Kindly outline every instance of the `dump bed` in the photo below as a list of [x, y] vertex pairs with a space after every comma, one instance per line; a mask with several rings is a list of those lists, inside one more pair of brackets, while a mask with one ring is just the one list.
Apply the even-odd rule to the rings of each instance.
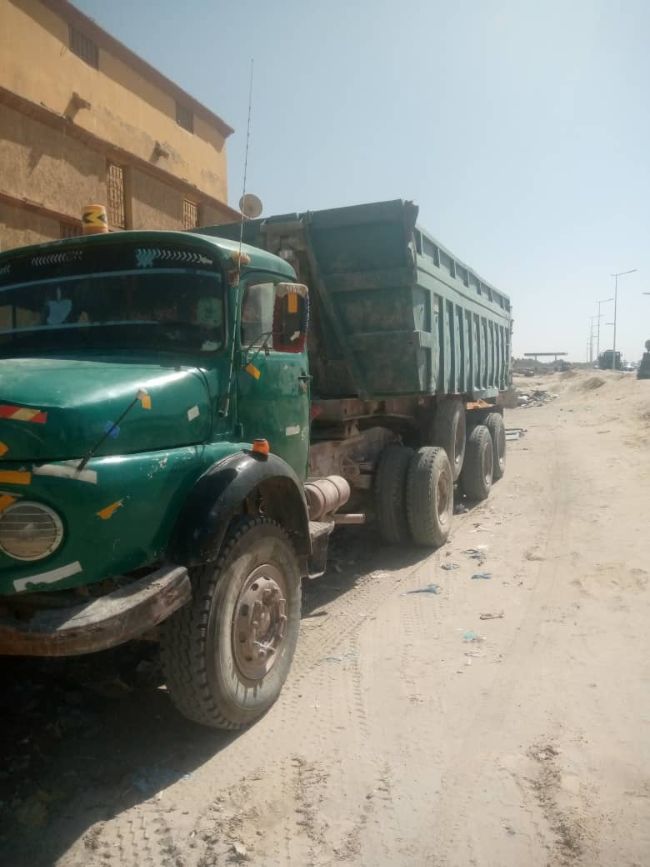
[[[311, 309], [309, 352], [314, 398], [354, 397], [375, 398], [411, 394], [464, 394], [470, 397], [492, 397], [509, 383], [511, 318], [509, 298], [485, 282], [416, 224], [418, 209], [411, 202], [392, 201], [245, 221], [244, 241], [277, 254], [294, 264], [300, 279], [310, 287]], [[198, 230], [203, 233], [234, 239], [239, 238], [239, 223]]]

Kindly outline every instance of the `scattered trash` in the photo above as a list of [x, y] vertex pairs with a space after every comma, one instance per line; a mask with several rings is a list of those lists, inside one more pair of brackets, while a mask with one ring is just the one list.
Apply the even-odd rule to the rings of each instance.
[[456, 570], [459, 568], [459, 564], [458, 564], [454, 562], [448, 562], [450, 563], [445, 563], [441, 565], [441, 569], [448, 571]]
[[232, 855], [234, 856], [232, 860], [239, 861], [247, 861], [249, 857], [247, 849], [243, 844], [236, 841], [232, 845]]
[[476, 572], [471, 577], [472, 580], [491, 580], [492, 576], [490, 572]]
[[469, 508], [465, 504], [461, 502], [457, 502], [454, 507], [454, 514], [463, 514], [469, 512]]
[[463, 641], [468, 642], [480, 642], [485, 641], [483, 637], [478, 635], [475, 631], [471, 630], [463, 632]]
[[536, 390], [528, 394], [519, 394], [517, 398], [519, 407], [528, 408], [536, 406], [540, 406], [557, 398], [558, 394], [553, 394], [543, 390]]
[[487, 620], [502, 619], [504, 616], [504, 612], [503, 611], [496, 613], [488, 613], [490, 612], [480, 614], [480, 620]]
[[325, 657], [320, 661], [325, 662], [342, 662], [344, 658], [337, 656], [327, 656], [329, 657]]
[[506, 441], [517, 440], [523, 437], [527, 431], [522, 428], [511, 428], [505, 430]]
[[137, 791], [146, 796], [150, 796], [154, 791], [166, 788], [178, 780], [181, 775], [169, 768], [155, 767], [141, 768], [132, 773], [129, 778], [129, 782]]
[[464, 554], [472, 559], [479, 561], [481, 564], [485, 560], [487, 552], [487, 546], [479, 546], [475, 548], [469, 548], [463, 551]]
[[437, 595], [440, 589], [439, 585], [432, 583], [423, 587], [408, 591], [407, 591], [401, 595], [408, 595], [422, 593], [428, 593]]

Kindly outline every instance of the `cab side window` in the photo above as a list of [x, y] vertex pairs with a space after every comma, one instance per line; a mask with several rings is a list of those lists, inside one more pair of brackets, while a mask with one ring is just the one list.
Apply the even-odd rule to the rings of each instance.
[[262, 340], [273, 330], [273, 315], [275, 291], [275, 284], [271, 282], [254, 282], [247, 286], [244, 293], [242, 305], [241, 328], [241, 341], [243, 346], [248, 346]]

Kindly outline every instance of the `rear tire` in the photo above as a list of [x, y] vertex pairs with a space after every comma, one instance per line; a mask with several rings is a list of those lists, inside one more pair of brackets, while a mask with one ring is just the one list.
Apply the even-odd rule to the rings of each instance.
[[459, 398], [448, 398], [437, 404], [432, 427], [432, 442], [434, 446], [442, 447], [446, 451], [453, 473], [453, 480], [457, 481], [461, 473], [464, 459], [466, 444], [466, 417], [464, 405]]
[[300, 575], [297, 558], [288, 536], [279, 525], [267, 518], [244, 518], [233, 527], [227, 536], [217, 562], [193, 569], [193, 599], [161, 625], [161, 658], [171, 699], [181, 713], [193, 721], [214, 728], [239, 729], [253, 722], [265, 713], [278, 698], [291, 666], [299, 631], [301, 598]]
[[492, 412], [488, 414], [485, 424], [491, 436], [493, 447], [493, 480], [496, 481], [502, 478], [505, 472], [506, 460], [506, 441], [505, 426], [502, 415], [497, 412]]
[[479, 424], [472, 428], [467, 440], [464, 464], [460, 479], [463, 491], [469, 499], [477, 501], [485, 500], [488, 496], [491, 488], [493, 476], [493, 451], [492, 440], [489, 430], [485, 425]]
[[381, 453], [376, 473], [375, 484], [376, 511], [380, 535], [386, 543], [393, 545], [409, 543], [410, 537], [406, 508], [406, 483], [408, 468], [413, 452], [410, 448], [397, 444], [387, 446]]
[[449, 535], [453, 513], [453, 473], [446, 451], [440, 447], [422, 447], [413, 455], [409, 464], [406, 493], [408, 521], [413, 539], [417, 544], [430, 547], [439, 547], [447, 541]]

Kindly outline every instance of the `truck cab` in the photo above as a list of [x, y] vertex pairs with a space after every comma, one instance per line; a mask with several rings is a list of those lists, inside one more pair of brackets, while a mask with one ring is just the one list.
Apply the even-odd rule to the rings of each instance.
[[[293, 268], [277, 256], [232, 242], [181, 233], [133, 232], [73, 239], [0, 255], [0, 652], [5, 654], [66, 655], [101, 649], [141, 635], [158, 626], [171, 695], [185, 713], [201, 722], [237, 727], [260, 714], [275, 697], [289, 667], [297, 633], [301, 577], [307, 569], [310, 541], [304, 489], [309, 443], [309, 376], [305, 344], [308, 310], [307, 288], [297, 284]], [[202, 647], [201, 670], [190, 670], [189, 648]], [[208, 631], [205, 616], [219, 620]]]

